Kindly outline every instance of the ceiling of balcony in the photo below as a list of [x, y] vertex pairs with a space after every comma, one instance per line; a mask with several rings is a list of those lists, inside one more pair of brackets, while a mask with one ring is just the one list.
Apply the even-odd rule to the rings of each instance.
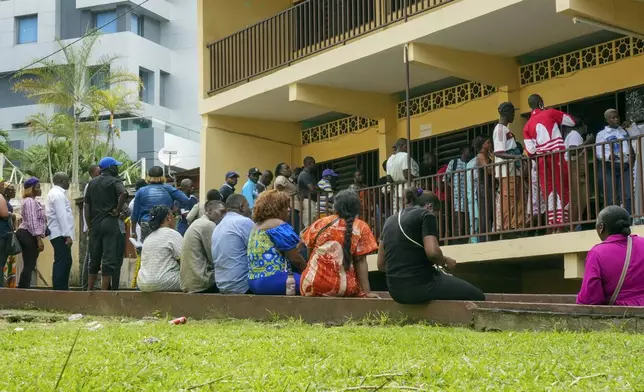
[[[288, 84], [296, 82], [307, 83], [354, 90], [393, 94], [405, 89], [405, 70], [403, 62], [403, 45], [410, 30], [397, 30], [415, 22], [411, 21], [406, 24], [391, 27], [387, 30], [396, 34], [388, 47], [376, 49], [334, 67], [307, 72], [308, 68], [314, 69], [317, 57], [329, 55], [333, 52], [347, 51], [364, 40], [377, 39], [377, 34], [353, 41], [324, 53], [299, 62], [262, 79], [284, 80], [283, 85], [275, 83], [270, 87], [261, 86], [265, 92], [258, 95], [251, 88], [252, 82], [234, 88], [237, 92], [225, 91], [214, 98], [223, 105], [214, 112], [218, 114], [289, 121], [302, 121], [326, 113], [328, 109], [310, 106], [305, 104], [289, 102]], [[414, 41], [477, 52], [514, 57], [599, 31], [594, 27], [572, 23], [570, 18], [556, 13], [556, 0], [516, 0], [515, 4], [470, 19], [465, 22], [451, 26], [424, 36], [415, 37]], [[450, 77], [448, 73], [420, 66], [412, 66], [410, 80], [411, 87], [420, 86]], [[429, 13], [415, 17], [420, 22], [433, 14]], [[463, 0], [447, 7], [460, 5], [466, 6], [469, 0]], [[343, 57], [352, 56], [344, 52]], [[237, 93], [245, 89], [245, 93]]]

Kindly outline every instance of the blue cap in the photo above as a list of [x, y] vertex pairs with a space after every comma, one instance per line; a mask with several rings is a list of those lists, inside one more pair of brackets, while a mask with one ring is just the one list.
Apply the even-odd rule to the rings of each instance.
[[239, 174], [235, 171], [228, 171], [226, 174], [225, 178], [228, 179], [228, 178], [239, 177]]
[[39, 179], [35, 177], [31, 177], [24, 182], [24, 187], [25, 189], [30, 188], [34, 186], [40, 182], [40, 180]]
[[339, 175], [336, 172], [331, 169], [325, 169], [322, 173], [322, 177], [329, 176], [337, 177]]
[[103, 157], [98, 163], [99, 168], [103, 170], [108, 168], [112, 166], [120, 166], [123, 164], [112, 157]]

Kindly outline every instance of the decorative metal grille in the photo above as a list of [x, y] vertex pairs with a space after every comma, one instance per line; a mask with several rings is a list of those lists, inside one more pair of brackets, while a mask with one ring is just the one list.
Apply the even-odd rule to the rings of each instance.
[[[497, 87], [482, 84], [477, 82], [469, 82], [467, 83], [455, 86], [410, 99], [410, 112], [412, 116], [429, 112], [453, 105], [465, 103], [476, 99], [483, 98], [496, 93]], [[401, 119], [406, 117], [406, 102], [402, 101], [397, 104], [397, 118]]]
[[525, 65], [520, 67], [520, 78], [521, 86], [524, 86], [540, 82], [576, 72], [581, 70], [595, 67], [615, 62], [619, 60], [644, 54], [644, 40], [632, 37], [624, 37], [618, 39], [557, 56], [534, 63]]
[[356, 116], [352, 116], [341, 119], [310, 128], [302, 130], [302, 141], [303, 145], [322, 141], [335, 138], [339, 136], [364, 130], [379, 125], [377, 120]]

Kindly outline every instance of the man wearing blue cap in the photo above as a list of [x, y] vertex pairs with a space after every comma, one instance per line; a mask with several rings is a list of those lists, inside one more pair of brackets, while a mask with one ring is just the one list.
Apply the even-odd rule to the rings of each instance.
[[118, 220], [128, 195], [127, 191], [118, 175], [122, 163], [111, 157], [105, 157], [99, 161], [98, 165], [101, 171], [101, 175], [92, 179], [88, 185], [84, 200], [84, 207], [87, 224], [90, 235], [89, 243], [90, 251], [90, 262], [88, 284], [88, 289], [92, 291], [100, 269], [102, 277], [101, 284], [103, 290], [108, 290], [112, 287], [118, 287], [118, 284], [112, 285], [112, 278], [119, 267], [119, 249], [117, 245], [121, 235]]
[[330, 169], [325, 169], [322, 174], [322, 178], [317, 185], [320, 190], [319, 201], [319, 206], [320, 218], [326, 216], [329, 212], [333, 210], [333, 179], [338, 177], [338, 174], [334, 170]]
[[225, 182], [219, 190], [222, 197], [222, 201], [225, 203], [227, 201], [228, 197], [235, 193], [235, 187], [238, 182], [239, 174], [235, 171], [230, 171], [226, 173]]

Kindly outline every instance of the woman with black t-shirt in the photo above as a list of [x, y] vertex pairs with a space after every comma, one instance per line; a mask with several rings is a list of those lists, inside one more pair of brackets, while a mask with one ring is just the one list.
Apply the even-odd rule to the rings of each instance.
[[484, 301], [486, 297], [482, 291], [465, 281], [438, 270], [436, 266], [454, 269], [456, 261], [443, 255], [438, 242], [438, 227], [435, 215], [440, 210], [440, 202], [437, 196], [432, 193], [413, 188], [407, 190], [405, 194], [407, 206], [403, 211], [388, 218], [384, 226], [378, 253], [378, 269], [387, 273], [387, 283], [390, 295], [397, 302], [404, 304], [421, 304], [433, 300], [461, 300]]

